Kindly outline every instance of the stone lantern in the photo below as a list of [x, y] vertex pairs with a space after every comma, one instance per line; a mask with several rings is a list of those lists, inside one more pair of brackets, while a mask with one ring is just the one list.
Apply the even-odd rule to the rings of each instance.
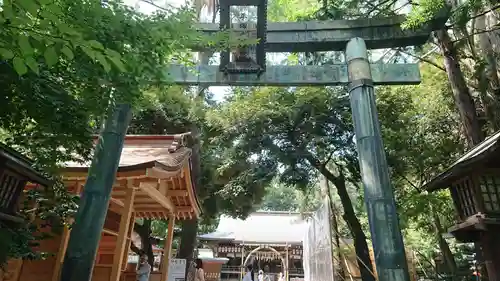
[[[220, 63], [219, 70], [227, 75], [236, 74], [255, 74], [259, 75], [266, 70], [266, 51], [265, 51], [267, 27], [267, 0], [220, 0], [220, 30], [229, 30], [232, 34], [241, 36], [250, 39], [255, 39], [258, 41], [256, 45], [248, 46], [239, 46], [232, 50], [226, 50], [220, 53]], [[231, 13], [231, 8], [236, 8], [239, 7], [256, 7], [257, 10], [255, 19], [243, 18], [236, 22], [230, 18], [235, 15]]]
[[17, 222], [23, 222], [17, 215], [19, 199], [28, 181], [29, 182], [45, 186], [49, 186], [49, 181], [32, 167], [32, 161], [14, 150], [0, 143], [0, 221]]
[[480, 246], [488, 274], [489, 280], [500, 280], [500, 241], [499, 237], [500, 233], [500, 131], [490, 137], [464, 155], [445, 171], [424, 185], [424, 189], [430, 192], [446, 188], [450, 190], [456, 212], [457, 222], [448, 231], [460, 242], [473, 242]]

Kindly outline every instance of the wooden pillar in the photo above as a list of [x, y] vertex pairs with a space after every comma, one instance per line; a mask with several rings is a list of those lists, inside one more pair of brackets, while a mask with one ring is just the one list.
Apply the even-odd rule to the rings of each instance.
[[241, 264], [240, 275], [240, 280], [243, 280], [243, 278], [245, 274], [245, 258], [246, 260], [245, 253], [245, 245], [243, 241], [242, 246]]
[[285, 259], [285, 274], [284, 272], [285, 276], [285, 281], [288, 281], [289, 279], [289, 255], [288, 244], [286, 244]]
[[168, 277], [169, 264], [170, 260], [172, 244], [173, 239], [175, 220], [175, 218], [172, 214], [169, 218], [168, 227], [163, 254], [163, 259], [161, 269], [162, 267], [161, 277], [161, 281], [167, 281]]
[[134, 229], [135, 219], [135, 214], [132, 214], [130, 221], [129, 231], [127, 233], [126, 241], [126, 245], [124, 249], [124, 258], [122, 264], [122, 268], [126, 268], [128, 264], [128, 256], [131, 243], [132, 235]]
[[52, 281], [59, 281], [60, 274], [66, 251], [69, 239], [70, 234], [69, 236], [70, 229], [66, 226], [65, 225], [61, 238], [60, 246], [57, 254], [53, 272], [52, 277]]
[[122, 269], [123, 260], [125, 255], [125, 248], [127, 244], [127, 238], [130, 226], [131, 219], [133, 211], [133, 206], [135, 194], [135, 189], [132, 185], [130, 180], [127, 184], [126, 199], [125, 197], [124, 207], [121, 216], [119, 230], [116, 245], [114, 252], [110, 281], [119, 281]]
[[487, 273], [487, 279], [493, 281], [500, 281], [500, 258], [498, 254], [500, 251], [500, 244], [497, 240], [497, 235], [493, 234], [493, 229], [489, 229], [481, 233], [480, 237], [481, 247], [483, 251], [484, 261]]

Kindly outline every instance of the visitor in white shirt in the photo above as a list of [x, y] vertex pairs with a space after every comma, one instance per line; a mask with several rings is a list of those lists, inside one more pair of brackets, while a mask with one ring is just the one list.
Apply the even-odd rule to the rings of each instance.
[[250, 263], [248, 266], [247, 264], [246, 270], [247, 268], [247, 273], [244, 275], [243, 280], [244, 281], [255, 281], [254, 278], [253, 266]]
[[149, 281], [149, 277], [151, 272], [151, 267], [149, 263], [148, 262], [148, 257], [144, 254], [140, 256], [140, 262], [139, 267], [136, 273], [137, 273], [137, 281]]
[[258, 275], [258, 281], [264, 281], [264, 274], [262, 270], [259, 270]]

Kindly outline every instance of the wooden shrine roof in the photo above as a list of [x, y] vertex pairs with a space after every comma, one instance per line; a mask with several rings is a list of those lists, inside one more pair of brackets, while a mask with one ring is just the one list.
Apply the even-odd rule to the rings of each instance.
[[[200, 216], [200, 208], [191, 177], [191, 149], [185, 146], [190, 133], [175, 135], [126, 135], [116, 179], [111, 196], [110, 210], [120, 213], [125, 203], [125, 196], [128, 188], [135, 188], [134, 213], [136, 218], [165, 219], [172, 215], [179, 219], [187, 219]], [[86, 180], [89, 163], [67, 162], [62, 172], [63, 178], [70, 191], [81, 193]]]
[[496, 161], [498, 166], [500, 162], [500, 158], [496, 155], [500, 153], [500, 130], [493, 135], [489, 137], [462, 156], [443, 172], [422, 186], [423, 190], [431, 191], [448, 188], [451, 182], [452, 181], [464, 176], [477, 169], [485, 170], [482, 164], [491, 160]]
[[1, 143], [0, 144], [0, 159], [5, 167], [12, 170], [21, 175], [30, 182], [35, 184], [39, 184], [45, 186], [50, 186], [50, 181], [46, 177], [39, 172], [33, 168], [33, 161], [15, 150]]

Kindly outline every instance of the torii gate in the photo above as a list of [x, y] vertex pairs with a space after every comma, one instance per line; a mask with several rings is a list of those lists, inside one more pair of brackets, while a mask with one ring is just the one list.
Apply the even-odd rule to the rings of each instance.
[[[374, 85], [404, 85], [421, 83], [418, 64], [369, 64], [367, 52], [367, 48], [390, 48], [425, 44], [432, 31], [442, 27], [447, 19], [446, 13], [416, 30], [402, 30], [400, 26], [405, 18], [400, 16], [374, 19], [298, 22], [294, 23], [266, 23], [267, 0], [220, 0], [220, 24], [200, 24], [198, 30], [208, 34], [228, 28], [234, 31], [252, 33], [259, 40], [254, 54], [230, 60], [229, 51], [222, 52], [220, 66], [198, 65], [195, 71], [179, 65], [171, 65], [167, 70], [169, 78], [177, 84], [211, 86], [317, 86], [348, 85], [355, 130], [357, 146], [375, 259], [377, 273], [380, 281], [410, 281], [403, 242], [396, 211], [394, 195], [391, 185], [389, 173], [381, 136], [374, 95]], [[347, 64], [322, 66], [265, 66], [265, 52], [301, 52], [338, 51], [345, 49]], [[231, 6], [257, 6], [257, 25], [230, 23], [229, 10]], [[208, 49], [204, 46], [196, 46], [195, 50], [202, 51]]]

